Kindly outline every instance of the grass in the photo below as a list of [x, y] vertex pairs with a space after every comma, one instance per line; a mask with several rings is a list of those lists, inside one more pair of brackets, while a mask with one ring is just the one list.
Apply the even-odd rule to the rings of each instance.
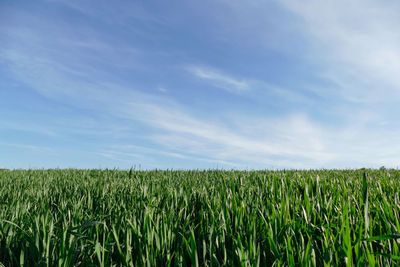
[[14, 170], [0, 173], [0, 261], [6, 266], [250, 266], [336, 266], [369, 265], [394, 266], [400, 264], [399, 236], [400, 224], [400, 171], [381, 169], [374, 170], [350, 170], [290, 171], [168, 171], [72, 170]]

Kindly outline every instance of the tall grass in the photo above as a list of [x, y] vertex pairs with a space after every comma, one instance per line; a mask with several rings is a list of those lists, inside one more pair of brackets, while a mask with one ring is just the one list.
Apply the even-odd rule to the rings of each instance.
[[300, 266], [375, 265], [399, 265], [400, 171], [383, 169], [376, 170], [351, 170], [297, 171], [151, 171], [87, 170], [17, 170], [0, 173], [0, 262], [7, 266], [206, 266], [267, 266], [296, 265]]

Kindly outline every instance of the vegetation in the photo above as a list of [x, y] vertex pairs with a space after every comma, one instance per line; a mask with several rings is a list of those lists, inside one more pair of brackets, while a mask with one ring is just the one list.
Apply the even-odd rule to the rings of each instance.
[[400, 171], [381, 169], [375, 170], [270, 171], [164, 171], [76, 170], [17, 170], [0, 173], [0, 261], [6, 266], [170, 266], [182, 265], [205, 266], [274, 266], [287, 265], [291, 266], [384, 265], [398, 265], [400, 258], [399, 244], [400, 214]]

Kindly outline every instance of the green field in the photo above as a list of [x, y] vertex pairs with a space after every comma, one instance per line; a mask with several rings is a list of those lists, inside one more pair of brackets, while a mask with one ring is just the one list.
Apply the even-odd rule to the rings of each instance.
[[267, 171], [155, 171], [85, 170], [17, 170], [0, 172], [0, 261], [6, 266], [180, 266], [270, 266], [293, 265], [305, 266], [372, 265], [393, 266], [400, 264], [399, 238], [400, 222], [400, 170], [376, 170]]

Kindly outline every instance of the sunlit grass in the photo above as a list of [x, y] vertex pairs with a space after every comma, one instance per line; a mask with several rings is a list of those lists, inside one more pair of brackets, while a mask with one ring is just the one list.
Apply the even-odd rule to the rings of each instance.
[[0, 172], [0, 262], [7, 266], [174, 266], [178, 265], [211, 266], [264, 266], [297, 265], [301, 266], [374, 265], [399, 265], [400, 171], [382, 169], [378, 170], [366, 170], [279, 171], [170, 171], [66, 170], [20, 170]]

